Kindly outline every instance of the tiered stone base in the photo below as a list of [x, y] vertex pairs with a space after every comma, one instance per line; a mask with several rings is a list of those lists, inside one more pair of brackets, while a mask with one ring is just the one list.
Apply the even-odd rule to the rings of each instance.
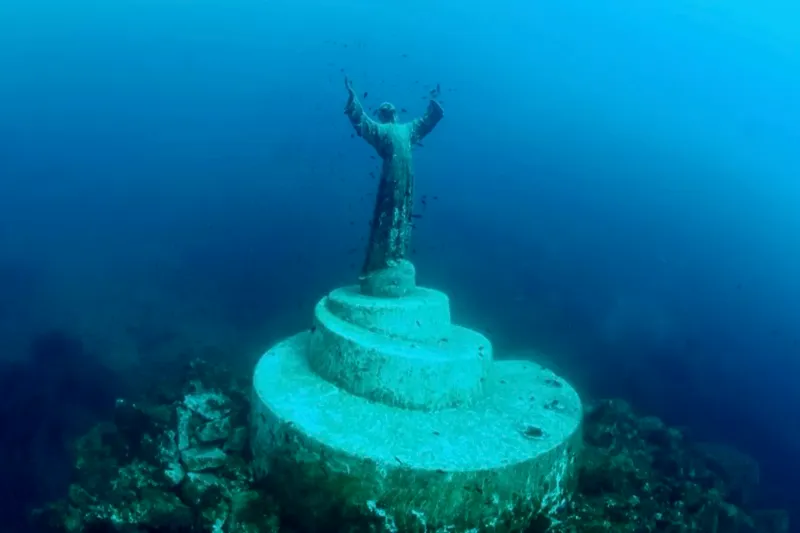
[[[433, 291], [419, 293], [400, 303], [411, 309], [419, 304], [428, 311], [414, 311], [418, 318], [409, 323], [408, 316], [386, 301], [358, 302], [358, 295], [334, 292], [317, 306], [315, 330], [291, 337], [268, 351], [257, 365], [254, 380], [252, 449], [256, 471], [284, 495], [280, 505], [311, 531], [329, 530], [335, 524], [338, 530], [370, 531], [514, 531], [539, 514], [566, 501], [580, 443], [581, 404], [577, 394], [567, 383], [535, 363], [524, 361], [491, 362], [491, 347], [483, 336], [462, 328], [450, 327], [446, 297]], [[382, 332], [383, 325], [411, 328], [400, 339]], [[444, 298], [446, 317], [421, 301], [440, 302]], [[425, 317], [441, 326], [426, 329]], [[360, 380], [355, 364], [369, 378]], [[372, 327], [362, 327], [368, 314]], [[461, 386], [455, 377], [464, 376]]]

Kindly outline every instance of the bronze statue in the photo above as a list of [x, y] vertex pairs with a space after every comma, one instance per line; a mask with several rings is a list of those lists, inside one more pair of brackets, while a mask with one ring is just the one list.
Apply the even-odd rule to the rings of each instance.
[[414, 179], [411, 148], [432, 131], [443, 116], [442, 107], [434, 100], [430, 100], [426, 113], [421, 117], [406, 123], [398, 123], [395, 105], [383, 103], [377, 110], [377, 121], [366, 114], [349, 79], [345, 78], [348, 97], [345, 112], [358, 135], [374, 147], [383, 161], [367, 252], [361, 274], [362, 292], [377, 296], [398, 296], [404, 294], [414, 286], [413, 266], [407, 261], [412, 223], [412, 210]]

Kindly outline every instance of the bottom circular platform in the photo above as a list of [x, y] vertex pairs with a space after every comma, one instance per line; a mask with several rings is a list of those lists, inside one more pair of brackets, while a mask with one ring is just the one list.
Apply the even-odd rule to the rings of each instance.
[[429, 412], [394, 408], [347, 393], [311, 372], [307, 362], [308, 333], [299, 334], [275, 346], [262, 357], [255, 371], [251, 419], [253, 460], [256, 474], [278, 489], [281, 507], [311, 530], [329, 529], [336, 520], [352, 531], [514, 531], [535, 517], [563, 504], [569, 495], [576, 468], [575, 459], [581, 440], [582, 403], [572, 387], [547, 369], [529, 361], [496, 361], [484, 382], [484, 397], [465, 409], [447, 409]]

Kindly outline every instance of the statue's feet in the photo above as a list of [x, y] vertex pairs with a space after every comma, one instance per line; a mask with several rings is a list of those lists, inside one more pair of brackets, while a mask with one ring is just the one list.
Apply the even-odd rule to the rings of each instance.
[[397, 261], [392, 261], [386, 268], [372, 272], [366, 275], [360, 277], [360, 282], [361, 292], [366, 295], [381, 297], [392, 298], [401, 297], [406, 295], [416, 288], [415, 273], [415, 268], [411, 262], [407, 260], [401, 260]]

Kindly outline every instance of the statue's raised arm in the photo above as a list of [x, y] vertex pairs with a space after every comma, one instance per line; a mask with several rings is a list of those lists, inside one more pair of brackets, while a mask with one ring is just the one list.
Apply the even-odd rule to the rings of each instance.
[[411, 124], [411, 142], [414, 144], [421, 142], [423, 138], [431, 132], [443, 117], [443, 110], [440, 104], [435, 100], [430, 100], [427, 110], [423, 116], [414, 120]]
[[348, 117], [357, 134], [362, 137], [371, 145], [375, 148], [380, 151], [380, 146], [379, 127], [378, 123], [366, 114], [357, 96], [349, 78], [345, 77], [345, 83], [348, 93], [348, 99], [345, 108], [345, 113]]

